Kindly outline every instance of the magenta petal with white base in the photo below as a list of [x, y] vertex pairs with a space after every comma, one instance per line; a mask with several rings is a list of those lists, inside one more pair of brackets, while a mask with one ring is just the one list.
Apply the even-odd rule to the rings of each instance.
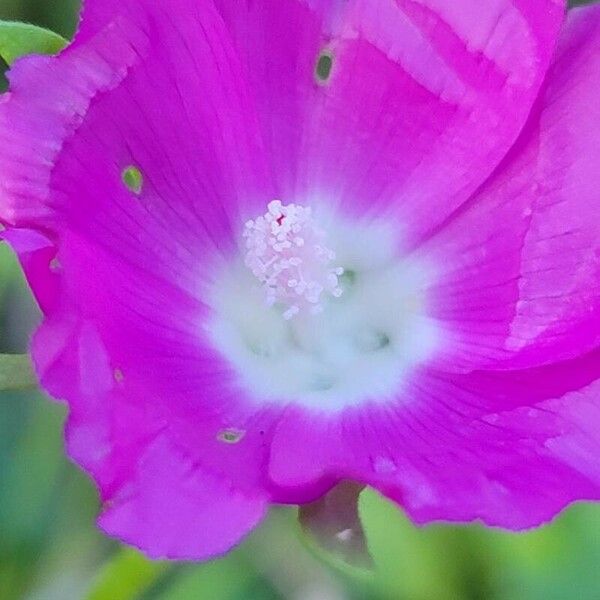
[[[348, 216], [397, 218], [403, 245], [410, 245], [434, 227], [467, 198], [500, 161], [520, 131], [546, 72], [565, 7], [553, 0], [486, 0], [475, 3], [468, 0], [351, 0], [287, 0], [254, 2], [247, 0], [215, 0], [229, 26], [254, 91], [266, 147], [281, 198], [298, 203], [325, 201]], [[320, 81], [316, 74], [318, 59], [329, 55], [333, 61], [327, 81]]]
[[595, 352], [577, 360], [541, 368], [511, 372], [476, 372], [458, 375], [431, 371], [414, 376], [394, 406], [372, 406], [367, 410], [347, 410], [343, 417], [290, 414], [280, 421], [273, 443], [273, 458], [270, 465], [271, 476], [282, 485], [299, 486], [334, 473], [370, 484], [403, 505], [412, 518], [420, 524], [433, 520], [469, 521], [477, 518], [490, 525], [521, 529], [537, 525], [550, 519], [571, 501], [600, 499], [600, 471], [597, 460], [600, 444], [597, 434], [600, 418], [598, 370], [599, 353]]
[[343, 478], [372, 485], [403, 506], [416, 522], [474, 520], [519, 530], [548, 520], [571, 501], [600, 498], [598, 418], [600, 413], [599, 214], [596, 200], [599, 166], [600, 9], [574, 11], [563, 25], [564, 5], [553, 0], [397, 0], [371, 1], [87, 0], [81, 28], [73, 44], [56, 58], [27, 57], [12, 68], [10, 90], [0, 101], [0, 220], [46, 316], [32, 341], [32, 355], [43, 388], [68, 403], [67, 452], [97, 481], [103, 505], [101, 529], [157, 557], [206, 559], [226, 552], [259, 522], [269, 504], [313, 501]]

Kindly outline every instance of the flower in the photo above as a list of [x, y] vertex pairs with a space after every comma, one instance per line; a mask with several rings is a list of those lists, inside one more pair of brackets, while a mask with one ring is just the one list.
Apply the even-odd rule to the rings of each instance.
[[340, 480], [369, 484], [400, 504], [416, 522], [481, 520], [489, 524], [519, 530], [548, 520], [571, 501], [600, 498], [600, 235], [599, 170], [600, 142], [600, 9], [592, 6], [565, 13], [559, 0], [352, 0], [345, 2], [318, 0], [87, 0], [81, 27], [73, 43], [57, 57], [26, 57], [11, 69], [10, 90], [0, 101], [0, 215], [45, 316], [32, 342], [32, 356], [43, 388], [68, 403], [67, 453], [97, 481], [103, 504], [100, 528], [156, 557], [205, 559], [226, 552], [260, 521], [270, 503], [304, 503], [318, 498]]

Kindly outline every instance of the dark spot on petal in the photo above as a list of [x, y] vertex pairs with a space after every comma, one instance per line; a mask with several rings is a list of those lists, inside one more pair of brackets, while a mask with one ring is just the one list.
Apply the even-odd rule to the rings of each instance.
[[143, 176], [141, 172], [137, 167], [131, 165], [122, 170], [122, 180], [126, 188], [130, 191], [137, 195], [141, 193], [143, 186]]
[[236, 429], [226, 429], [219, 432], [217, 436], [218, 440], [224, 443], [231, 444], [235, 444], [239, 442], [245, 435], [245, 431], [240, 430]]
[[334, 60], [333, 55], [330, 51], [324, 50], [319, 56], [316, 65], [315, 72], [315, 76], [318, 83], [322, 85], [326, 84], [329, 80], [331, 76], [333, 65]]

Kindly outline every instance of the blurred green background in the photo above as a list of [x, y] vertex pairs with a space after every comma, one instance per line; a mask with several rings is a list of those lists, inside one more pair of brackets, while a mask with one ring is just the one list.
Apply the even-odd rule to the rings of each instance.
[[[294, 508], [275, 508], [265, 524], [229, 556], [206, 565], [154, 563], [102, 536], [93, 525], [99, 506], [94, 488], [87, 478], [64, 458], [62, 447], [63, 407], [50, 402], [38, 393], [0, 393], [0, 600], [131, 600], [262, 600], [281, 599], [304, 600], [600, 600], [600, 506], [579, 506], [571, 508], [551, 525], [526, 534], [512, 534], [476, 527], [431, 526], [420, 530], [410, 525], [400, 511], [369, 491], [361, 496], [361, 509], [374, 566], [373, 574], [359, 573], [318, 556], [318, 551], [301, 541]], [[39, 315], [8, 248], [0, 246], [0, 352], [23, 352]], [[70, 37], [75, 27], [79, 0], [0, 0], [0, 18], [34, 22]]]

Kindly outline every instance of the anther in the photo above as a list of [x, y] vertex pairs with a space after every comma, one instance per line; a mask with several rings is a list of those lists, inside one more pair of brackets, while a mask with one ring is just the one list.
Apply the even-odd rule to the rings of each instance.
[[323, 311], [323, 299], [328, 296], [339, 297], [343, 294], [339, 279], [344, 272], [343, 268], [331, 265], [335, 258], [335, 253], [324, 245], [325, 232], [318, 226], [310, 208], [295, 204], [283, 205], [278, 199], [270, 202], [264, 215], [245, 223], [244, 235], [246, 242], [246, 252], [245, 263], [262, 285], [265, 291], [266, 302], [270, 306], [278, 304], [284, 308], [283, 316], [287, 321], [302, 312], [317, 313]]

